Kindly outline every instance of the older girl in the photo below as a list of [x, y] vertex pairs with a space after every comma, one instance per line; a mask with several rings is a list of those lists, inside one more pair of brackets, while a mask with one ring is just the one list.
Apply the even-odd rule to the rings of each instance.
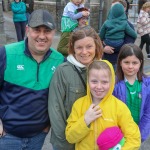
[[147, 3], [144, 3], [141, 10], [140, 11], [137, 22], [137, 30], [141, 37], [140, 49], [141, 48], [142, 50], [145, 43], [146, 45], [147, 60], [148, 59], [150, 59], [150, 18], [149, 14], [150, 10], [150, 2], [145, 2]]
[[150, 78], [143, 74], [143, 68], [144, 60], [143, 55], [141, 49], [137, 46], [133, 44], [127, 44], [122, 47], [118, 57], [117, 68], [116, 72], [117, 78], [117, 82], [115, 86], [114, 92], [114, 96], [123, 101], [127, 105], [131, 112], [133, 118], [135, 122], [136, 122], [140, 129], [142, 140], [143, 141], [147, 139], [150, 135]]

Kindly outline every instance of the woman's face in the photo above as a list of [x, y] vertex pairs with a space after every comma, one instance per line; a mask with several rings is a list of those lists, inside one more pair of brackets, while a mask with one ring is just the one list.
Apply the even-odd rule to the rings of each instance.
[[79, 5], [82, 3], [82, 0], [72, 0], [73, 3], [78, 6]]
[[83, 64], [84, 65], [88, 66], [93, 60], [95, 57], [96, 50], [96, 46], [93, 38], [91, 37], [85, 37], [85, 38], [78, 40], [74, 43], [74, 48], [75, 56], [76, 60]]
[[15, 2], [20, 2], [20, 0], [15, 0]]
[[87, 25], [88, 21], [88, 17], [83, 17], [79, 19], [78, 20], [78, 27], [83, 27]]
[[150, 7], [146, 8], [145, 9], [145, 10], [148, 14], [150, 11]]

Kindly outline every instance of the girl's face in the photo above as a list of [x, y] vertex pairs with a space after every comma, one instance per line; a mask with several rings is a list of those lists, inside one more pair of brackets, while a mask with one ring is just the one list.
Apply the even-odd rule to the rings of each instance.
[[105, 96], [108, 92], [110, 88], [110, 79], [111, 81], [109, 71], [106, 69], [99, 69], [101, 70], [95, 69], [91, 69], [89, 72], [89, 78], [88, 78], [90, 90], [91, 92], [93, 102], [100, 102]]
[[83, 64], [84, 65], [88, 66], [94, 59], [95, 58], [96, 46], [93, 38], [91, 37], [85, 37], [85, 38], [78, 40], [74, 43], [74, 48], [75, 56], [76, 60]]
[[145, 10], [148, 14], [150, 11], [150, 7], [145, 8]]
[[20, 2], [20, 0], [15, 0], [15, 2]]
[[140, 60], [134, 55], [130, 56], [129, 56], [125, 58], [120, 62], [120, 66], [122, 67], [122, 71], [123, 71], [125, 77], [129, 77], [136, 78], [137, 76], [137, 74], [140, 68], [141, 64]]
[[72, 0], [73, 3], [78, 6], [79, 5], [82, 3], [82, 0]]

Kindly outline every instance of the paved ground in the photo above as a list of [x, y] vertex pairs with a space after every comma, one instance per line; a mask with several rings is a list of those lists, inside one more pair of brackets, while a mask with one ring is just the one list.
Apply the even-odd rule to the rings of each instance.
[[[4, 12], [4, 21], [5, 19], [4, 26], [7, 39], [7, 43], [17, 42], [15, 41], [17, 41], [15, 29], [12, 19], [12, 13], [10, 12]], [[146, 54], [145, 49], [143, 49], [143, 53], [145, 58], [144, 65], [144, 71], [145, 73], [150, 75], [150, 60], [146, 59]], [[50, 132], [47, 136], [46, 141], [45, 139], [45, 143], [42, 150], [52, 150], [52, 147], [50, 143], [49, 142]], [[59, 36], [58, 32], [54, 38], [54, 40], [52, 46], [52, 47], [56, 48], [59, 41], [60, 35]], [[138, 46], [140, 42], [140, 38], [138, 37], [135, 43], [136, 43]], [[148, 147], [147, 149], [149, 149], [149, 145]], [[146, 150], [144, 147], [144, 149], [141, 149], [143, 150], [145, 149]], [[135, 27], [136, 29], [136, 26]]]

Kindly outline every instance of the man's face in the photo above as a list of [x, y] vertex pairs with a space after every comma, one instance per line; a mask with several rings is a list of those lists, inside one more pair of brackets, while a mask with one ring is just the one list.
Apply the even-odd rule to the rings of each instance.
[[54, 35], [55, 35], [55, 30], [52, 30], [48, 28], [45, 26], [40, 26], [35, 28], [27, 27], [26, 32], [27, 38], [28, 36], [28, 45], [29, 51], [32, 53], [30, 54], [37, 55], [45, 55], [45, 54], [49, 49], [52, 43]]

